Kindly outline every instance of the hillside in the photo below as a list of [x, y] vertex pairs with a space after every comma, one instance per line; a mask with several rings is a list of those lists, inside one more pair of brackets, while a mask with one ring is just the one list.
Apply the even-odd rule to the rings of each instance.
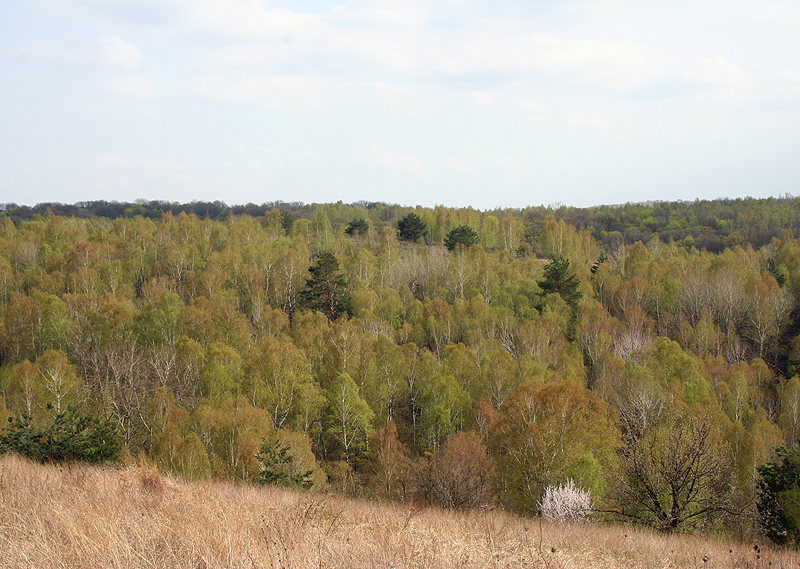
[[[367, 204], [279, 204], [252, 214], [221, 208], [172, 213], [170, 204], [142, 204], [111, 219], [86, 205], [79, 215], [60, 216], [51, 209], [25, 217], [15, 207], [0, 213], [0, 417], [11, 416], [16, 426], [47, 430], [68, 408], [108, 422], [119, 435], [123, 457], [144, 457], [164, 471], [190, 479], [312, 483], [354, 495], [417, 500], [457, 508], [488, 504], [533, 516], [546, 490], [570, 481], [590, 492], [596, 508], [667, 531], [711, 531], [739, 537], [757, 533], [758, 467], [776, 459], [776, 448], [800, 441], [800, 247], [797, 212], [800, 200], [790, 199], [627, 206], [588, 211], [433, 209]], [[705, 228], [721, 239], [719, 250], [700, 246]], [[1, 439], [0, 451], [21, 449]], [[786, 541], [800, 540], [794, 532], [781, 534]], [[566, 220], [585, 214], [580, 226]]]
[[618, 525], [568, 525], [518, 517], [496, 510], [477, 510], [465, 513], [348, 499], [335, 495], [304, 493], [225, 482], [189, 482], [162, 476], [155, 469], [142, 467], [110, 468], [41, 466], [12, 456], [0, 457], [0, 566], [84, 569], [136, 568], [355, 568], [417, 567], [438, 568], [532, 567], [573, 569], [616, 568], [797, 568], [800, 554], [755, 545], [683, 535], [666, 535]]

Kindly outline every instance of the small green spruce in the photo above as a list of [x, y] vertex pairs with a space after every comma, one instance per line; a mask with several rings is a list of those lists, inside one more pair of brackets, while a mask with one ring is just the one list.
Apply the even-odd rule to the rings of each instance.
[[121, 451], [120, 439], [113, 424], [99, 417], [83, 415], [71, 408], [57, 414], [50, 425], [42, 427], [33, 425], [29, 417], [9, 418], [9, 425], [0, 435], [0, 453], [16, 453], [38, 462], [47, 463], [62, 463], [81, 462], [96, 464], [117, 460]]
[[289, 447], [281, 445], [278, 441], [271, 441], [265, 440], [257, 457], [261, 465], [261, 471], [259, 477], [259, 483], [266, 485], [278, 485], [291, 488], [310, 489], [313, 484], [311, 477], [314, 471], [297, 472]]
[[349, 293], [347, 289], [348, 284], [345, 278], [339, 271], [339, 264], [334, 255], [328, 252], [322, 252], [317, 255], [316, 265], [309, 268], [311, 278], [306, 280], [306, 288], [300, 292], [301, 302], [304, 307], [321, 312], [331, 320], [335, 320], [344, 314], [352, 317], [352, 307]]

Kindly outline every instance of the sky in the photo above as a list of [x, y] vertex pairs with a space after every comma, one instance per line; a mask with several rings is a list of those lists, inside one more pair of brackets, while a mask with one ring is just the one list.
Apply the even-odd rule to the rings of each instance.
[[580, 207], [633, 202], [800, 195], [800, 2], [764, 0], [572, 0], [378, 0], [281, 2], [264, 0], [3, 0], [0, 4], [0, 203], [76, 202], [90, 200], [222, 201], [230, 205], [280, 201], [312, 203], [378, 201], [395, 204], [486, 209], [561, 204]]

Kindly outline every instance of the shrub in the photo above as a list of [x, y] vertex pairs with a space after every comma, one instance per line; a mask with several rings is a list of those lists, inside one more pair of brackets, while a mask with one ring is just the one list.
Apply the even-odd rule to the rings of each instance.
[[17, 453], [35, 461], [60, 463], [73, 462], [99, 463], [116, 460], [121, 452], [121, 444], [115, 428], [111, 423], [98, 417], [81, 415], [71, 408], [56, 415], [51, 425], [44, 427], [33, 426], [29, 417], [9, 418], [9, 426], [0, 436], [0, 453]]
[[257, 457], [261, 465], [261, 470], [259, 480], [262, 484], [271, 484], [304, 489], [310, 489], [313, 485], [313, 470], [302, 471], [298, 469], [296, 462], [290, 452], [291, 448], [277, 440], [265, 440]]
[[420, 497], [433, 504], [454, 509], [469, 509], [489, 503], [494, 499], [495, 463], [475, 433], [452, 433], [448, 438], [447, 443], [434, 454], [422, 458], [416, 465], [415, 483]]
[[777, 460], [757, 467], [759, 477], [760, 475], [757, 506], [763, 531], [769, 539], [778, 544], [799, 544], [800, 536], [800, 447], [796, 446], [789, 449], [780, 446], [776, 450]]
[[575, 522], [583, 521], [592, 511], [590, 491], [576, 487], [573, 480], [569, 479], [565, 484], [557, 486], [547, 486], [541, 504], [541, 511], [544, 518], [549, 520]]

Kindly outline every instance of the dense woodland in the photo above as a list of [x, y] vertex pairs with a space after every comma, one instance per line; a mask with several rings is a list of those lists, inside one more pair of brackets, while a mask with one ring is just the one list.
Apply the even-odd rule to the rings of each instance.
[[667, 530], [701, 527], [745, 535], [756, 527], [757, 466], [774, 459], [776, 446], [796, 444], [800, 435], [800, 328], [800, 199], [781, 199], [642, 204], [584, 209], [557, 207], [482, 212], [471, 209], [405, 207], [369, 203], [313, 205], [279, 203], [230, 207], [220, 203], [101, 202], [0, 207], [0, 414], [44, 424], [69, 407], [111, 419], [128, 453], [185, 476], [254, 480], [263, 474], [264, 448], [272, 448], [279, 464], [322, 486], [327, 481], [343, 490], [398, 499], [417, 497], [453, 507], [468, 507], [495, 500], [514, 510], [536, 513], [546, 488], [572, 481], [591, 492], [595, 509]]

